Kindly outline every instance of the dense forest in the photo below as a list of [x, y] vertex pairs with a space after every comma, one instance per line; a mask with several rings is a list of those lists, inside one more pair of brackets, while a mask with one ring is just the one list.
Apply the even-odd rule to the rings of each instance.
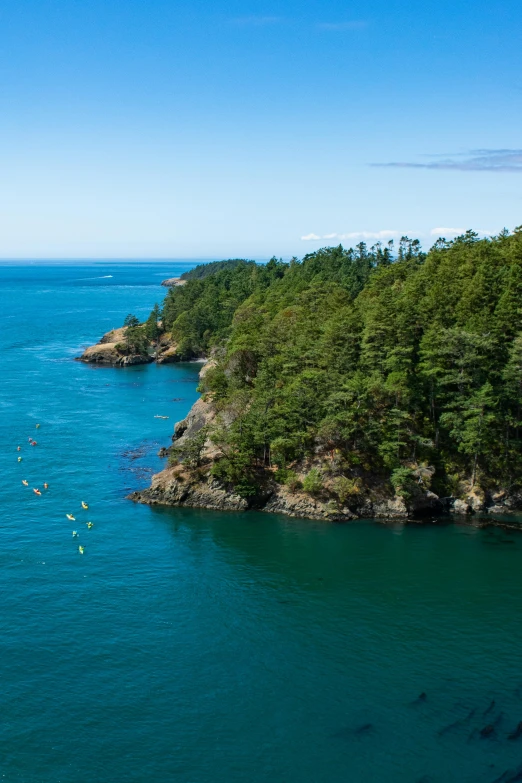
[[180, 279], [185, 281], [190, 280], [203, 279], [223, 269], [227, 269], [229, 270], [244, 263], [244, 259], [232, 259], [230, 260], [216, 261], [198, 265], [192, 269], [180, 275]]
[[[219, 410], [228, 411], [226, 423], [204, 434], [219, 446], [222, 455], [212, 468], [214, 475], [244, 495], [255, 493], [262, 474], [268, 472], [289, 485], [296, 481], [295, 466], [307, 460], [319, 465], [308, 472], [306, 491], [319, 491], [324, 476], [316, 455], [322, 455], [335, 475], [338, 495], [348, 497], [368, 475], [379, 475], [405, 497], [414, 485], [431, 486], [439, 494], [452, 494], [460, 481], [472, 486], [516, 486], [521, 475], [522, 323], [522, 228], [483, 240], [470, 231], [451, 242], [441, 239], [425, 254], [418, 241], [403, 238], [398, 247], [360, 244], [354, 249], [326, 248], [286, 263], [275, 258], [263, 266], [245, 261], [224, 264], [205, 277], [194, 275], [185, 286], [169, 290], [163, 308], [163, 328], [172, 332], [183, 356], [212, 355], [216, 363], [203, 379], [201, 392], [211, 396]], [[186, 458], [196, 463], [201, 440]]]

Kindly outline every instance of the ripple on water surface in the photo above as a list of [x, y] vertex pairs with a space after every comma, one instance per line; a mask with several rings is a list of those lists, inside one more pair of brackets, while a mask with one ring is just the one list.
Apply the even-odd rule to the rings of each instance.
[[[522, 760], [522, 738], [509, 739], [522, 719], [521, 537], [516, 534], [452, 526], [385, 527], [368, 521], [338, 527], [270, 516], [136, 506], [124, 498], [128, 491], [145, 484], [162, 463], [155, 455], [196, 398], [198, 364], [118, 369], [88, 367], [71, 359], [132, 311], [144, 315], [165, 294], [158, 281], [184, 269], [151, 264], [141, 269], [138, 265], [0, 270], [0, 294], [2, 366], [0, 569], [0, 675], [3, 687], [0, 738], [3, 780], [30, 783], [202, 782], [381, 783], [514, 780]], [[31, 491], [46, 481], [50, 489], [39, 497]]]

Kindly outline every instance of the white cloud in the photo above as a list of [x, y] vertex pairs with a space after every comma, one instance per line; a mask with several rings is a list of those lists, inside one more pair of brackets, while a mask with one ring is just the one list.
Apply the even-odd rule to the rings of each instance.
[[377, 240], [384, 240], [396, 238], [401, 236], [405, 233], [394, 230], [381, 230], [374, 232], [365, 231], [342, 233], [335, 232], [326, 234], [319, 236], [313, 233], [301, 237], [302, 240], [368, 240], [372, 239]]
[[[449, 236], [453, 237], [460, 236], [466, 233], [466, 229], [462, 228], [437, 227], [430, 230], [430, 235], [438, 237], [445, 237]], [[476, 233], [480, 236], [486, 237], [490, 237], [494, 235], [493, 232], [485, 230], [476, 230]]]
[[394, 230], [382, 230], [375, 232], [362, 231], [360, 232], [352, 232], [334, 235], [339, 239], [361, 239], [359, 240], [372, 239], [379, 240], [396, 238], [402, 236], [402, 232]]
[[[414, 230], [406, 231], [402, 231], [387, 229], [376, 231], [360, 231], [341, 233], [336, 232], [324, 234], [320, 236], [314, 233], [310, 233], [300, 238], [305, 241], [336, 240], [341, 241], [345, 240], [358, 241], [372, 240], [381, 241], [387, 241], [391, 239], [398, 239], [403, 236], [416, 237], [424, 236], [422, 233]], [[439, 231], [450, 231], [464, 233], [459, 229], [432, 229], [431, 235]]]
[[442, 237], [451, 235], [456, 236], [464, 234], [466, 230], [462, 228], [437, 227], [430, 230], [430, 236]]

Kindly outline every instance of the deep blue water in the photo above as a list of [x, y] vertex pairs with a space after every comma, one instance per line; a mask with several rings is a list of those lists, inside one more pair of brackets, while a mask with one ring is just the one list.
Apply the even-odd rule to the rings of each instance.
[[[522, 536], [457, 526], [385, 526], [369, 521], [339, 527], [260, 514], [232, 514], [136, 506], [124, 498], [131, 489], [145, 485], [161, 463], [156, 454], [196, 398], [198, 364], [95, 369], [72, 359], [130, 312], [144, 318], [164, 293], [158, 282], [190, 266], [152, 264], [0, 267], [0, 684], [0, 780], [30, 783], [240, 783], [396, 783], [425, 781], [489, 783], [522, 763], [522, 740], [506, 739], [522, 717]], [[494, 722], [494, 736], [481, 739], [479, 730]]]

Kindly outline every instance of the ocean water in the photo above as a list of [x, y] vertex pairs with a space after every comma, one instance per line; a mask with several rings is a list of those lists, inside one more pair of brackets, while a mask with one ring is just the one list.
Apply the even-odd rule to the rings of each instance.
[[[522, 535], [451, 525], [382, 525], [370, 520], [342, 526], [253, 513], [230, 514], [184, 509], [151, 509], [125, 500], [129, 491], [145, 485], [162, 463], [156, 454], [196, 398], [198, 364], [97, 369], [72, 359], [131, 312], [143, 318], [164, 294], [158, 281], [188, 268], [188, 264], [94, 264], [0, 268], [0, 781], [27, 783], [374, 783], [490, 783], [522, 764], [522, 739], [507, 739], [522, 718]], [[490, 723], [494, 727], [490, 737], [479, 734]]]

